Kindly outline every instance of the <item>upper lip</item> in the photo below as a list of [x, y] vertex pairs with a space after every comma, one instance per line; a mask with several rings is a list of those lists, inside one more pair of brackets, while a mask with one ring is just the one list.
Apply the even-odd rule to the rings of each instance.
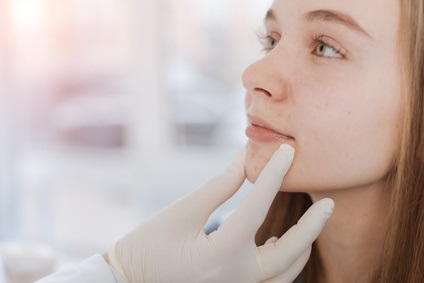
[[249, 124], [260, 127], [268, 129], [277, 133], [281, 135], [286, 136], [290, 138], [294, 138], [293, 137], [286, 133], [280, 130], [273, 126], [265, 120], [264, 119], [257, 116], [249, 115], [247, 115]]

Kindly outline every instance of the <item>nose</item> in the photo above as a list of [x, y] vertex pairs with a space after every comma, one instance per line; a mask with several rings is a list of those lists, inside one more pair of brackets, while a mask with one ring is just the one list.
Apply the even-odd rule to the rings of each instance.
[[245, 69], [242, 75], [242, 81], [247, 93], [255, 97], [268, 99], [276, 102], [281, 101], [286, 99], [288, 95], [288, 87], [287, 78], [283, 73], [283, 69], [275, 55], [271, 52]]

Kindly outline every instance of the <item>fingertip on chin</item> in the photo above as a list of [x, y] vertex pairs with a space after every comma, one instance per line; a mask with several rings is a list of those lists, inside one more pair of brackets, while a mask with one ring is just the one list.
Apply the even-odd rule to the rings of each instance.
[[324, 218], [327, 220], [333, 214], [335, 205], [334, 200], [330, 198], [325, 198], [320, 201], [323, 208]]

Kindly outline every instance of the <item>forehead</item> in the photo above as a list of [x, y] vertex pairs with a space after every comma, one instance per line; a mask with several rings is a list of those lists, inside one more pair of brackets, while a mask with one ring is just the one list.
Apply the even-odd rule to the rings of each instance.
[[399, 26], [400, 14], [400, 0], [274, 0], [272, 9], [278, 19], [294, 21], [302, 19], [306, 13], [317, 10], [329, 10], [341, 12], [347, 14], [360, 24], [370, 35], [376, 38], [382, 37], [386, 39], [388, 37], [392, 38], [397, 32]]

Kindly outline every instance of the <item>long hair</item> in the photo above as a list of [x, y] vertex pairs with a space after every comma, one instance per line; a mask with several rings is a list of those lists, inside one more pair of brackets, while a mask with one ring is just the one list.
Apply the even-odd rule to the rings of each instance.
[[401, 71], [403, 82], [403, 94], [404, 100], [402, 130], [400, 137], [400, 145], [396, 168], [393, 179], [392, 203], [388, 220], [386, 236], [382, 244], [381, 253], [377, 268], [373, 276], [374, 282], [424, 282], [424, 0], [401, 0], [401, 10], [399, 42], [400, 43]]
[[[388, 184], [390, 188], [390, 206], [385, 227], [385, 231], [374, 267], [370, 267], [369, 274], [369, 282], [380, 282], [384, 283], [395, 282], [411, 283], [424, 282], [424, 0], [400, 0], [401, 7], [400, 24], [398, 39], [399, 52], [401, 69], [399, 71], [402, 81], [402, 117], [400, 123], [399, 146], [394, 166], [388, 175]], [[311, 200], [307, 194], [280, 192], [274, 201], [266, 219], [256, 235], [257, 244], [263, 244], [270, 236], [280, 236], [297, 221], [311, 204]], [[312, 250], [311, 257], [305, 268], [306, 282], [313, 282], [320, 264], [315, 245]]]

